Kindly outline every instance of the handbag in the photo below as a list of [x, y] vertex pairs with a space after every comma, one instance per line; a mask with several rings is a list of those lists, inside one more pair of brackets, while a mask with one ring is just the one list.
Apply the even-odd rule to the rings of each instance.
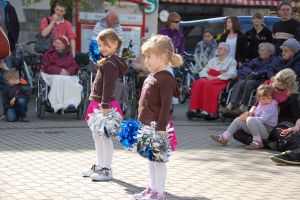
[[1, 46], [0, 51], [0, 59], [2, 59], [6, 58], [9, 54], [10, 49], [9, 42], [9, 41], [4, 31], [0, 28], [0, 42]]
[[218, 71], [213, 69], [209, 69], [207, 73], [209, 76], [216, 77], [222, 74], [221, 73], [221, 72]]
[[[36, 43], [34, 49], [37, 53], [44, 53], [48, 50], [49, 50], [53, 43], [53, 36], [51, 32], [48, 36], [45, 37], [41, 35], [43, 34], [39, 33], [36, 36]], [[48, 17], [47, 18], [48, 26], [50, 23], [50, 21]]]

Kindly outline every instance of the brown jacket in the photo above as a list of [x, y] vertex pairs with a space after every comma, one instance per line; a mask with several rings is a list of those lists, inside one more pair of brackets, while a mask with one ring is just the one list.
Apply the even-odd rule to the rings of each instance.
[[109, 108], [110, 102], [114, 100], [114, 96], [115, 84], [116, 80], [121, 77], [124, 76], [127, 71], [127, 65], [124, 59], [118, 57], [114, 55], [109, 57], [108, 57], [103, 65], [99, 67], [94, 81], [93, 84], [90, 96], [90, 99], [96, 100], [96, 101], [101, 103], [101, 107], [106, 109]]
[[150, 125], [153, 121], [157, 123], [156, 128], [157, 131], [166, 131], [167, 123], [170, 117], [170, 114], [172, 99], [173, 96], [179, 96], [179, 90], [176, 82], [170, 72], [164, 70], [159, 72], [155, 73], [149, 75], [145, 81], [142, 89], [141, 96], [139, 102], [139, 114], [138, 118], [141, 123], [146, 125]]

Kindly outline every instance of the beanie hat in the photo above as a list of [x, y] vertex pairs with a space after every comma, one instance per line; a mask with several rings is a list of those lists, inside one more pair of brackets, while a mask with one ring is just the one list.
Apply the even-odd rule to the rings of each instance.
[[60, 36], [55, 39], [56, 40], [60, 40], [64, 45], [66, 48], [69, 44], [69, 41], [67, 37], [65, 36]]
[[290, 48], [290, 49], [295, 55], [300, 49], [300, 43], [295, 39], [289, 39], [287, 40], [283, 43], [281, 47], [285, 46], [289, 48]]

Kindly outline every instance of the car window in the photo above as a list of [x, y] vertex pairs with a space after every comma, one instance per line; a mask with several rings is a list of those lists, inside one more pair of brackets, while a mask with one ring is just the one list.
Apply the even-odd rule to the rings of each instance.
[[[207, 19], [207, 21], [203, 20], [199, 20], [199, 23], [194, 21], [193, 20], [190, 24], [186, 21], [185, 24], [180, 24], [180, 28], [183, 33], [185, 37], [185, 44], [186, 48], [185, 50], [190, 53], [193, 53], [198, 42], [202, 40], [203, 31], [207, 28], [211, 29], [215, 37], [219, 34], [221, 34], [224, 30], [224, 25], [225, 17], [217, 20], [213, 20]], [[241, 25], [241, 29], [244, 34], [247, 31], [252, 28], [252, 17], [250, 16], [242, 16], [244, 17], [239, 17]], [[279, 21], [279, 18], [275, 17], [266, 17], [264, 21], [265, 25], [272, 31], [272, 27], [275, 22]]]

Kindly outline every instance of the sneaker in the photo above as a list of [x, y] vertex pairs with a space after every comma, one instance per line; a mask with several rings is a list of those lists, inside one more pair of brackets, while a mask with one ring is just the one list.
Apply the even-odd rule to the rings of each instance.
[[143, 191], [140, 193], [135, 194], [133, 195], [134, 199], [139, 200], [144, 197], [149, 195], [149, 193], [150, 195], [152, 191], [150, 187], [147, 188]]
[[72, 104], [67, 107], [68, 110], [72, 110], [76, 109], [75, 105]]
[[152, 191], [150, 195], [149, 194], [147, 198], [147, 196], [144, 198], [139, 199], [142, 200], [167, 200], [165, 191], [162, 195], [157, 194], [159, 193], [158, 192], [154, 192]]
[[23, 122], [29, 122], [29, 119], [25, 117], [26, 118], [21, 118], [20, 121]]
[[262, 149], [264, 147], [263, 143], [261, 143], [253, 141], [253, 142], [245, 147], [246, 149], [251, 150], [255, 150]]
[[112, 170], [107, 168], [103, 168], [97, 171], [89, 177], [93, 180], [98, 181], [100, 181], [108, 180], [112, 179]]
[[89, 177], [93, 174], [97, 172], [95, 171], [101, 170], [101, 168], [95, 164], [90, 168], [90, 169], [82, 171], [82, 173], [81, 173], [83, 177]]
[[6, 116], [4, 115], [3, 114], [0, 118], [1, 121], [5, 121], [6, 120]]
[[223, 107], [221, 111], [221, 112], [223, 115], [227, 115], [227, 114], [231, 113], [231, 109], [230, 111], [227, 107]]
[[288, 153], [289, 152], [283, 152], [282, 154], [276, 155], [269, 158], [274, 162], [282, 164], [289, 164], [296, 165], [300, 165], [300, 161], [292, 158], [290, 156]]
[[205, 115], [203, 118], [208, 121], [210, 121], [218, 119], [220, 117], [216, 114], [214, 115], [212, 114], [207, 114], [209, 115]]
[[192, 120], [195, 116], [195, 112], [190, 110], [186, 112], [186, 117], [190, 120]]
[[1, 63], [0, 66], [0, 68], [6, 71], [10, 70], [5, 63]]
[[222, 135], [216, 135], [218, 136], [210, 135], [210, 138], [215, 141], [225, 146], [226, 146], [228, 141], [224, 139]]

